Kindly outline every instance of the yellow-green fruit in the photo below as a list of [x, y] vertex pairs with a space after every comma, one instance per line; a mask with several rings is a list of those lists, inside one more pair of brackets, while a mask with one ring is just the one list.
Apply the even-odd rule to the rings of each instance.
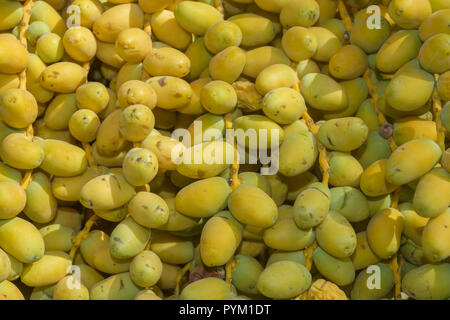
[[94, 22], [100, 17], [104, 10], [104, 8], [101, 2], [97, 0], [76, 0], [72, 2], [72, 5], [80, 7], [80, 25], [86, 28], [91, 29]]
[[72, 247], [72, 238], [75, 232], [72, 228], [64, 226], [60, 224], [51, 224], [51, 225], [44, 227], [39, 230], [44, 240], [45, 246], [46, 251], [59, 251], [68, 252]]
[[0, 99], [0, 116], [5, 123], [14, 128], [25, 128], [36, 120], [38, 109], [36, 100], [32, 94], [26, 90], [17, 88], [11, 88], [3, 93]]
[[75, 63], [69, 62], [57, 62], [47, 67], [42, 73], [40, 77], [40, 83], [44, 88], [54, 92], [65, 93], [72, 93], [81, 85], [86, 82], [87, 72], [82, 67]]
[[146, 82], [150, 84], [156, 93], [157, 97], [157, 106], [163, 109], [169, 110], [174, 109], [185, 106], [189, 101], [192, 95], [192, 91], [190, 86], [187, 82], [182, 79], [177, 78], [172, 76], [159, 76], [148, 79]]
[[[258, 149], [275, 148], [283, 141], [284, 137], [283, 129], [275, 122], [264, 116], [256, 114], [250, 114], [252, 115], [241, 116], [234, 120], [233, 124], [233, 128], [237, 130], [236, 134], [237, 138], [237, 144], [244, 145], [248, 148], [254, 150]], [[257, 135], [255, 138], [252, 130], [255, 130]], [[244, 132], [240, 132], [240, 128]]]
[[421, 216], [416, 212], [412, 204], [413, 203], [405, 202], [399, 205], [399, 210], [402, 214], [404, 218], [404, 228], [403, 232], [406, 237], [411, 240], [415, 242], [415, 244], [420, 245], [422, 244], [422, 236], [423, 230], [428, 223], [429, 219]]
[[130, 276], [134, 283], [140, 286], [145, 288], [150, 287], [156, 284], [160, 279], [163, 267], [162, 263], [160, 259], [153, 251], [145, 250], [138, 254], [133, 260], [130, 265]]
[[220, 266], [225, 264], [232, 258], [241, 242], [243, 229], [242, 225], [227, 211], [221, 211], [206, 222], [201, 233], [200, 242], [200, 252], [203, 263], [207, 266]]
[[235, 91], [233, 87], [228, 83], [224, 81], [220, 80], [216, 80], [208, 83], [203, 86], [200, 92], [200, 101], [203, 107], [208, 111], [214, 114], [222, 115], [233, 111], [236, 106], [237, 102], [237, 96]]
[[101, 123], [99, 118], [97, 114], [93, 111], [88, 109], [82, 109], [73, 113], [71, 116], [68, 124], [71, 135], [79, 141], [87, 143], [91, 142], [96, 139], [97, 133]]
[[398, 185], [390, 184], [386, 179], [386, 166], [387, 160], [383, 159], [374, 162], [364, 170], [360, 177], [360, 188], [364, 194], [371, 197], [375, 197], [385, 195], [390, 193], [397, 189]]
[[[435, 217], [443, 213], [450, 204], [450, 175], [444, 168], [434, 168], [420, 179], [415, 190], [413, 202], [413, 205], [418, 214], [424, 217]], [[439, 193], [435, 191], [439, 189]]]
[[155, 122], [155, 118], [151, 109], [144, 105], [131, 105], [122, 110], [120, 117], [119, 123], [120, 129], [120, 133], [129, 141], [137, 142], [145, 139], [150, 133], [153, 130]]
[[[400, 70], [389, 83], [385, 92], [387, 103], [394, 109], [402, 111], [413, 111], [425, 105], [431, 96], [434, 86], [434, 79], [432, 75], [418, 68], [410, 68], [412, 69]], [[408, 91], [404, 89], [408, 87]]]
[[135, 104], [145, 105], [152, 110], [156, 106], [157, 100], [156, 92], [153, 89], [149, 84], [139, 80], [129, 80], [121, 85], [118, 91], [117, 97], [120, 107], [125, 108], [130, 105], [137, 105]]
[[392, 0], [389, 4], [389, 14], [393, 21], [395, 21], [401, 28], [408, 29], [413, 29], [418, 28], [423, 21], [432, 13], [432, 9], [429, 0], [419, 0], [415, 1], [407, 0]]
[[20, 171], [10, 167], [2, 162], [0, 162], [0, 182], [11, 182], [15, 183], [20, 184], [21, 180], [22, 180], [22, 176]]
[[200, 115], [204, 113], [205, 113], [205, 109], [203, 107], [200, 102], [200, 94], [202, 87], [206, 84], [212, 80], [209, 78], [200, 78], [190, 83], [192, 92], [192, 94], [191, 98], [189, 102], [186, 106], [177, 109], [178, 112], [182, 114], [195, 115]]
[[263, 268], [259, 262], [255, 258], [245, 255], [239, 254], [234, 257], [234, 264], [232, 268], [232, 284], [239, 290], [247, 294], [259, 294], [257, 287], [256, 288], [258, 278], [263, 270]]
[[23, 11], [22, 6], [18, 2], [14, 1], [0, 1], [0, 10], [1, 14], [0, 19], [0, 30], [5, 31], [11, 29], [17, 25], [22, 21]]
[[327, 29], [337, 36], [341, 43], [347, 43], [348, 39], [348, 36], [346, 28], [344, 24], [341, 20], [334, 18], [333, 18], [324, 23], [319, 25]]
[[96, 210], [108, 210], [120, 207], [127, 203], [135, 194], [134, 188], [128, 184], [124, 177], [120, 175], [108, 174], [98, 176], [92, 179], [82, 187], [80, 195], [80, 201], [82, 205], [88, 208]]
[[357, 276], [351, 292], [351, 299], [356, 300], [376, 300], [380, 299], [384, 297], [391, 291], [394, 286], [394, 276], [391, 270], [386, 264], [382, 263], [377, 263], [360, 272]]
[[80, 268], [80, 279], [82, 284], [89, 290], [97, 283], [103, 280], [104, 280], [103, 276], [97, 271], [93, 268], [85, 264], [79, 264], [74, 266]]
[[447, 131], [450, 131], [450, 103], [448, 102], [447, 102], [442, 109], [441, 114], [441, 118], [442, 124]]
[[158, 169], [158, 161], [156, 155], [152, 151], [142, 148], [132, 148], [127, 154], [124, 159], [122, 167], [122, 171], [124, 176], [129, 183], [134, 186], [140, 186], [144, 185], [149, 182], [156, 176]]
[[310, 27], [315, 24], [318, 20], [320, 15], [320, 8], [318, 4], [315, 0], [292, 0], [282, 7], [280, 14], [280, 21], [284, 28], [288, 28], [293, 26], [297, 26]]
[[394, 33], [383, 43], [376, 56], [376, 66], [379, 71], [386, 73], [392, 73], [396, 71], [407, 62], [418, 56], [421, 45], [421, 42], [417, 30], [401, 30]]
[[218, 136], [222, 137], [225, 132], [225, 120], [223, 116], [207, 113], [197, 118], [191, 123], [187, 129], [190, 135], [190, 141], [191, 145], [195, 145], [202, 142], [206, 142], [216, 140]]
[[329, 62], [331, 58], [342, 46], [341, 42], [334, 33], [325, 28], [321, 27], [312, 27], [308, 29], [313, 34], [317, 40], [317, 49], [312, 57], [315, 60], [321, 62]]
[[152, 49], [152, 44], [150, 36], [144, 30], [137, 28], [130, 28], [121, 31], [117, 36], [115, 43], [116, 52], [127, 62], [139, 62], [143, 60], [146, 56]]
[[66, 25], [65, 22], [59, 14], [57, 10], [53, 6], [48, 3], [44, 1], [37, 1], [33, 7], [30, 22], [39, 21], [45, 22], [49, 27], [51, 31], [61, 36], [62, 37], [66, 29]]
[[[121, 66], [119, 71], [117, 75], [116, 82], [114, 90], [117, 90], [121, 85], [127, 81], [132, 80], [138, 80], [142, 78], [143, 70], [143, 63], [141, 62], [133, 63], [135, 62], [127, 62]], [[110, 87], [112, 88], [111, 84]]]
[[339, 79], [348, 80], [354, 79], [362, 75], [368, 66], [368, 60], [366, 54], [358, 46], [352, 45], [346, 45], [341, 48], [330, 58], [329, 65], [329, 71], [332, 76]]
[[191, 62], [187, 56], [182, 52], [176, 49], [168, 47], [162, 48], [155, 48], [149, 51], [145, 58], [143, 62], [143, 66], [145, 70], [152, 76], [172, 76], [181, 78], [189, 74]]
[[329, 149], [344, 152], [348, 152], [356, 149], [363, 145], [367, 138], [368, 134], [368, 128], [364, 121], [356, 117], [348, 117], [344, 118], [341, 118], [329, 120], [320, 126], [318, 133], [318, 137], [321, 143], [325, 145]]
[[101, 218], [108, 221], [114, 222], [118, 222], [122, 221], [127, 215], [128, 211], [126, 206], [118, 208], [109, 210], [94, 210], [95, 214], [99, 216]]
[[310, 59], [306, 59], [306, 60], [299, 61], [296, 68], [298, 79], [301, 81], [304, 76], [309, 73], [320, 73], [320, 70], [317, 64], [317, 63]]
[[241, 184], [247, 184], [255, 186], [259, 188], [265, 192], [270, 196], [272, 196], [271, 184], [267, 178], [267, 176], [254, 172], [242, 172], [237, 175]]
[[[36, 227], [29, 222], [20, 218], [16, 217], [8, 220], [0, 220], [0, 246], [9, 254], [21, 262], [26, 263], [30, 263], [40, 260], [44, 254], [44, 240]], [[23, 237], [24, 233], [28, 236]]]
[[169, 209], [166, 203], [162, 198], [155, 194], [147, 192], [138, 192], [130, 201], [128, 205], [128, 211], [135, 221], [141, 225], [150, 228], [157, 228], [167, 223], [169, 215]]
[[380, 211], [371, 218], [367, 227], [367, 236], [370, 247], [377, 256], [383, 259], [388, 259], [397, 252], [400, 246], [401, 237], [404, 227], [404, 219], [402, 214], [397, 210], [393, 208], [390, 208]]
[[[224, 171], [232, 162], [234, 158], [234, 150], [230, 143], [223, 141], [212, 141], [195, 145], [185, 150], [179, 158], [177, 157], [171, 159], [175, 162], [176, 160], [176, 170], [181, 174], [187, 177], [195, 179], [201, 179], [213, 177]], [[179, 154], [175, 149], [175, 155]]]
[[295, 201], [298, 195], [304, 190], [311, 184], [318, 181], [317, 177], [308, 171], [305, 172], [299, 175], [290, 177], [286, 177], [286, 181], [288, 188], [288, 192], [287, 196], [288, 200], [293, 201]]
[[26, 196], [25, 192], [22, 187], [18, 184], [13, 182], [0, 182], [0, 219], [8, 219], [13, 218], [19, 214], [24, 208], [26, 203]]
[[420, 24], [419, 31], [419, 35], [422, 41], [426, 41], [426, 40], [435, 35], [441, 33], [450, 33], [450, 27], [448, 24], [448, 17], [450, 13], [450, 9], [443, 9], [445, 10], [440, 10], [430, 15]]
[[174, 231], [180, 231], [187, 230], [194, 227], [198, 226], [198, 220], [193, 219], [185, 216], [181, 214], [175, 210], [175, 198], [167, 198], [162, 201], [165, 201], [169, 209], [169, 215], [168, 219], [166, 223], [160, 227], [158, 227], [159, 230]]
[[[153, 13], [151, 17], [151, 23], [152, 33], [161, 41], [175, 48], [182, 50], [186, 49], [192, 41], [192, 35], [181, 27], [176, 20], [173, 12], [168, 10], [163, 10], [158, 12]], [[142, 7], [144, 11], [145, 11], [145, 7]]]
[[171, 170], [175, 170], [176, 165], [174, 161], [172, 161], [172, 151], [177, 158], [185, 149], [184, 145], [177, 140], [171, 138], [166, 136], [154, 136], [150, 135], [141, 142], [141, 147], [145, 148], [155, 153], [158, 159], [158, 165], [160, 169]]
[[45, 153], [45, 158], [40, 167], [45, 171], [56, 176], [67, 177], [75, 176], [81, 174], [86, 170], [87, 166], [86, 154], [84, 150], [78, 147], [63, 141], [50, 139], [42, 141], [42, 146]]
[[59, 94], [51, 101], [45, 111], [44, 120], [47, 127], [53, 130], [63, 130], [68, 128], [68, 124], [71, 117], [73, 113], [77, 112], [77, 107], [76, 103], [75, 94]]
[[261, 71], [257, 77], [255, 82], [256, 88], [260, 94], [264, 95], [271, 90], [283, 87], [292, 87], [296, 82], [296, 72], [290, 67], [286, 65], [282, 64], [275, 64], [267, 67]]
[[110, 247], [111, 253], [115, 258], [120, 259], [124, 259], [131, 258], [135, 256], [144, 249], [146, 245], [150, 238], [151, 232], [150, 230], [143, 227], [138, 224], [130, 217], [128, 217], [119, 224], [116, 227], [112, 232], [110, 240]]
[[222, 20], [223, 18], [220, 12], [214, 7], [204, 3], [191, 1], [184, 1], [175, 7], [174, 13], [176, 20], [180, 26], [184, 29], [197, 35], [204, 35], [209, 27]]
[[80, 193], [82, 188], [86, 183], [92, 179], [97, 176], [97, 172], [93, 168], [88, 168], [84, 173], [78, 176], [70, 177], [55, 177], [52, 181], [52, 192], [55, 197], [60, 200], [67, 201], [79, 201], [80, 197]]
[[352, 156], [348, 153], [336, 152], [329, 153], [330, 174], [329, 181], [331, 185], [337, 187], [344, 186], [357, 187], [360, 183], [360, 178], [363, 172], [363, 169], [360, 163]]
[[28, 29], [26, 30], [25, 35], [28, 41], [31, 45], [35, 46], [38, 38], [43, 35], [51, 32], [50, 29], [46, 23], [42, 21], [36, 21], [34, 22], [33, 22], [28, 25]]
[[[22, 46], [20, 42], [13, 37], [10, 37], [6, 35], [0, 35], [0, 69], [3, 73], [10, 74], [14, 74], [22, 72], [28, 64], [29, 59], [27, 50]], [[11, 59], [11, 55], [12, 51], [14, 54], [14, 59]]]
[[213, 56], [207, 49], [204, 42], [204, 39], [200, 37], [197, 37], [188, 48], [185, 53], [189, 59], [191, 63], [190, 73], [187, 77], [187, 80], [192, 81], [198, 78], [206, 78], [210, 76], [202, 74], [208, 71], [208, 66]]
[[8, 276], [7, 280], [12, 281], [17, 280], [21, 275], [23, 271], [23, 263], [18, 260], [11, 255], [7, 254], [6, 254], [9, 259], [10, 265], [11, 266], [9, 275]]
[[[440, 99], [447, 102], [450, 100], [450, 71], [447, 71], [439, 76], [437, 83], [437, 89]], [[448, 128], [450, 128], [450, 121], [447, 120], [445, 125], [448, 132], [449, 131]]]
[[368, 135], [367, 139], [364, 145], [359, 148], [356, 152], [356, 157], [364, 169], [366, 169], [377, 160], [387, 159], [391, 154], [391, 150], [389, 145], [387, 141], [376, 131], [371, 131]]
[[19, 79], [18, 75], [14, 74], [10, 74], [0, 73], [0, 96], [6, 91], [9, 89], [14, 88], [18, 88], [19, 86]]
[[52, 222], [54, 224], [59, 224], [70, 228], [77, 232], [81, 230], [83, 222], [83, 216], [76, 210], [72, 208], [68, 207], [60, 207], [57, 211], [55, 218]]
[[307, 247], [313, 243], [315, 239], [315, 235], [313, 229], [299, 229], [293, 216], [289, 217], [281, 217], [269, 228], [265, 229], [263, 237], [264, 243], [270, 248], [287, 251], [301, 250]]
[[154, 232], [152, 235], [151, 250], [157, 254], [164, 263], [177, 264], [184, 264], [189, 262], [193, 259], [194, 255], [194, 247], [192, 242], [181, 238], [178, 238], [168, 233]]
[[329, 211], [328, 215], [316, 229], [316, 238], [319, 246], [329, 254], [337, 258], [343, 258], [350, 257], [356, 249], [356, 234], [353, 228], [346, 218], [336, 211]]
[[[442, 154], [442, 152], [437, 143], [429, 139], [422, 138], [409, 141], [397, 148], [386, 161], [386, 170], [385, 177], [388, 182], [397, 185], [406, 184], [420, 177], [434, 167], [439, 160]], [[415, 154], [415, 157], [411, 157], [410, 154]]]
[[369, 205], [364, 195], [357, 189], [350, 187], [338, 187], [330, 189], [331, 195], [330, 209], [336, 211], [340, 213], [348, 220], [353, 223], [363, 221], [369, 217]]
[[365, 122], [369, 129], [369, 132], [378, 131], [379, 130], [378, 117], [374, 107], [371, 102], [367, 99], [359, 106], [357, 111], [355, 115], [356, 116], [360, 118]]
[[241, 45], [249, 47], [262, 46], [267, 44], [273, 40], [279, 30], [275, 24], [270, 20], [262, 16], [257, 15], [252, 13], [243, 13], [231, 17], [227, 20], [237, 25], [240, 29], [242, 33], [242, 38]]
[[84, 84], [77, 88], [75, 96], [78, 108], [81, 109], [89, 109], [93, 111], [98, 114], [102, 111], [108, 106], [109, 98], [110, 98], [108, 92], [106, 88], [102, 83], [98, 82], [89, 82]]
[[89, 300], [89, 292], [88, 288], [77, 280], [72, 276], [66, 276], [59, 281], [56, 285], [53, 292], [53, 300]]
[[290, 261], [280, 261], [267, 266], [260, 275], [257, 282], [257, 287], [260, 293], [269, 298], [274, 299], [287, 299], [294, 298], [308, 289], [311, 283], [312, 279], [310, 272], [302, 265], [298, 263]]
[[431, 73], [444, 73], [450, 69], [450, 63], [448, 57], [450, 54], [450, 34], [441, 33], [430, 37], [432, 38], [427, 39], [420, 49], [419, 56], [419, 60], [422, 67], [427, 71]]
[[21, 276], [21, 281], [28, 286], [33, 287], [39, 287], [54, 284], [61, 280], [69, 271], [72, 264], [70, 256], [64, 252], [56, 251], [47, 251], [40, 260], [26, 265]]
[[137, 4], [131, 3], [119, 4], [105, 11], [93, 24], [93, 32], [97, 39], [107, 42], [114, 42], [121, 31], [130, 28], [138, 28], [142, 29], [144, 22], [144, 14], [141, 8]]
[[90, 290], [89, 294], [91, 300], [133, 300], [136, 295], [141, 291], [141, 288], [136, 285], [132, 280], [128, 271], [123, 273], [117, 274], [109, 277], [95, 284]]
[[21, 291], [11, 282], [7, 280], [3, 280], [5, 281], [0, 282], [0, 297], [2, 297], [4, 301], [5, 300], [25, 300], [25, 299]]
[[367, 17], [356, 22], [351, 29], [350, 42], [364, 50], [368, 54], [377, 52], [389, 36], [391, 31], [390, 25], [388, 21], [384, 17], [380, 17], [380, 28], [370, 28], [372, 20], [368, 17]]
[[205, 45], [208, 50], [212, 53], [216, 54], [227, 48], [231, 46], [238, 46], [241, 44], [243, 36], [242, 32], [238, 25], [230, 21], [219, 21], [207, 29], [204, 39]]
[[269, 259], [267, 261], [266, 266], [268, 266], [276, 262], [283, 261], [292, 261], [304, 265], [306, 264], [304, 256], [302, 251], [293, 251], [289, 252], [275, 251], [274, 253], [270, 255]]
[[363, 231], [356, 234], [357, 244], [354, 252], [351, 257], [352, 262], [355, 269], [356, 270], [364, 269], [371, 265], [373, 265], [380, 261], [380, 260], [371, 249], [368, 242], [367, 236], [367, 232]]
[[422, 240], [422, 244], [425, 256], [429, 262], [435, 263], [443, 260], [450, 256], [450, 234], [448, 230], [448, 226], [450, 223], [450, 209], [446, 208], [441, 214], [436, 217], [430, 219], [427, 224], [423, 230]]
[[227, 206], [227, 202], [230, 192], [228, 184], [224, 178], [218, 177], [212, 177], [210, 178], [204, 179], [191, 183], [179, 191], [176, 196], [176, 210], [185, 215], [196, 218], [205, 217], [209, 217], [222, 210]]
[[224, 281], [218, 278], [213, 277], [209, 277], [194, 282], [189, 284], [183, 289], [180, 296], [181, 300], [226, 300], [230, 299], [234, 295], [231, 291], [230, 286]]
[[23, 211], [27, 217], [31, 219], [33, 222], [42, 223], [48, 223], [56, 216], [57, 202], [52, 193], [50, 180], [46, 175], [41, 172], [36, 172], [31, 177], [31, 181], [25, 190], [26, 194], [26, 205]]
[[[119, 68], [123, 66], [124, 65], [126, 61], [121, 58], [119, 54], [115, 51], [115, 47], [114, 43], [110, 43], [104, 42], [97, 40], [97, 45], [96, 58], [101, 61], [101, 62], [109, 65], [115, 68]], [[118, 80], [115, 77], [111, 82], [110, 87], [113, 88], [113, 84]]]
[[394, 140], [397, 145], [401, 145], [411, 140], [422, 138], [427, 138], [436, 141], [437, 138], [436, 123], [432, 121], [421, 119], [417, 117], [409, 117], [400, 119], [394, 123], [394, 127], [393, 136]]
[[290, 28], [283, 34], [282, 39], [282, 45], [283, 49], [290, 59], [296, 61], [300, 61], [311, 58], [315, 53], [317, 49], [317, 40], [314, 34], [307, 29], [307, 28], [297, 26]]
[[45, 157], [45, 153], [42, 147], [42, 143], [35, 138], [29, 138], [25, 135], [21, 133], [13, 133], [4, 138], [0, 146], [0, 155], [4, 163], [9, 165], [14, 168], [21, 169], [32, 169], [40, 166], [43, 162]]
[[352, 260], [348, 257], [340, 259], [334, 257], [325, 252], [324, 250], [319, 247], [314, 250], [312, 257], [314, 264], [319, 272], [326, 278], [339, 286], [343, 286], [351, 284], [354, 280], [355, 276], [355, 269], [352, 263]]
[[10, 259], [6, 253], [1, 249], [0, 250], [0, 283], [5, 280], [7, 280], [10, 275], [11, 271], [11, 263]]
[[409, 296], [414, 299], [421, 300], [447, 300], [450, 296], [450, 263], [443, 263], [434, 265], [430, 264], [427, 264], [414, 269], [405, 274], [402, 280], [402, 290]]
[[221, 80], [227, 82], [231, 84], [238, 79], [242, 72], [246, 63], [246, 55], [245, 51], [236, 46], [229, 46], [215, 55], [209, 63], [209, 73], [212, 79], [217, 80]]
[[348, 103], [347, 94], [341, 85], [328, 76], [320, 73], [311, 73], [303, 76], [301, 83], [301, 92], [307, 103], [314, 108], [325, 111], [339, 111], [347, 107]]
[[422, 247], [415, 244], [410, 240], [406, 240], [406, 241], [400, 248], [400, 252], [402, 256], [406, 259], [406, 261], [414, 265], [419, 266], [427, 263], [427, 262], [424, 256], [424, 251]]
[[162, 10], [169, 6], [171, 1], [169, 0], [139, 0], [139, 4], [143, 11], [147, 13], [154, 13]]
[[277, 221], [278, 211], [275, 202], [263, 191], [256, 187], [244, 184], [242, 184], [232, 191], [228, 199], [228, 208], [236, 219], [241, 223], [266, 228], [271, 226]]
[[111, 239], [108, 237], [107, 242], [100, 245], [95, 253], [94, 251], [94, 263], [93, 267], [99, 271], [105, 273], [111, 274], [115, 274], [128, 271], [132, 259], [118, 259], [112, 255], [110, 243]]
[[255, 3], [258, 7], [266, 11], [277, 13], [281, 13], [280, 12], [285, 5], [290, 1], [288, 0], [256, 0]]
[[115, 156], [125, 149], [127, 146], [127, 140], [121, 135], [120, 130], [120, 119], [122, 110], [119, 109], [114, 111], [104, 119], [99, 128], [97, 134], [96, 143], [96, 147], [99, 154], [108, 157]]
[[36, 43], [36, 52], [42, 60], [43, 62], [48, 63], [54, 63], [59, 61], [63, 58], [64, 50], [63, 42], [60, 36], [54, 33], [47, 33], [39, 37]]
[[281, 64], [290, 65], [290, 60], [282, 50], [278, 48], [269, 46], [264, 46], [251, 50], [247, 51], [246, 56], [246, 64], [243, 71], [244, 75], [254, 78], [256, 78], [261, 71], [267, 67], [274, 64]]
[[149, 290], [144, 290], [138, 293], [134, 299], [135, 300], [162, 300], [162, 298], [156, 294], [153, 290], [147, 289]]
[[330, 208], [330, 191], [326, 186], [321, 183], [312, 183], [304, 190], [299, 194], [295, 200], [293, 208], [293, 217], [297, 226], [302, 229], [308, 229], [319, 225], [326, 217]]
[[101, 230], [95, 230], [88, 233], [87, 237], [81, 241], [80, 246], [80, 251], [83, 258], [86, 263], [93, 267], [95, 267], [94, 263], [94, 259], [96, 255], [100, 248], [104, 245], [109, 245], [109, 236]]

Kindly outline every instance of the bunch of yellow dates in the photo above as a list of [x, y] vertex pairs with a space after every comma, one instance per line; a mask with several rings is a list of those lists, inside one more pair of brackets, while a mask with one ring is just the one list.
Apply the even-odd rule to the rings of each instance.
[[[221, 0], [182, 1], [176, 0], [0, 0], [0, 300], [196, 299], [371, 299], [450, 299], [450, 109], [450, 4], [448, 0]], [[231, 130], [249, 133], [239, 144], [224, 138]], [[220, 161], [210, 161], [214, 155], [231, 153], [234, 157]], [[175, 132], [181, 132], [190, 139], [177, 140]], [[264, 161], [263, 155], [270, 155], [271, 162]], [[256, 134], [257, 145], [250, 145]]]

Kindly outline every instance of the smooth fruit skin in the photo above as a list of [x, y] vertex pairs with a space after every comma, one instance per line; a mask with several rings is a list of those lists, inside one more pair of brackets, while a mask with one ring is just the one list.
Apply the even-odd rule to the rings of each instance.
[[[426, 217], [435, 217], [444, 212], [450, 203], [450, 175], [444, 168], [435, 168], [420, 178], [415, 191], [413, 201], [413, 205], [419, 215]], [[439, 192], [434, 192], [431, 190], [439, 190]]]
[[402, 290], [412, 298], [419, 300], [444, 300], [450, 298], [450, 264], [446, 263], [436, 264], [437, 265], [427, 264], [419, 267], [408, 272], [404, 277], [402, 283]]
[[355, 275], [355, 269], [352, 262], [351, 258], [338, 259], [332, 256], [327, 253], [319, 247], [314, 250], [313, 255], [313, 260], [315, 265], [321, 274], [326, 278], [338, 285], [343, 286], [350, 284], [354, 281]]
[[447, 208], [439, 215], [430, 219], [423, 230], [422, 239], [422, 245], [425, 256], [427, 260], [433, 263], [443, 261], [450, 256], [450, 234], [448, 231], [448, 226], [450, 222], [450, 209]]
[[[386, 296], [391, 290], [394, 286], [394, 277], [392, 272], [386, 264], [382, 263], [378, 263], [360, 272], [356, 278], [351, 292], [351, 296], [352, 300], [375, 300], [380, 299]], [[375, 274], [379, 280], [379, 287], [377, 287], [377, 283], [374, 276]]]
[[[434, 167], [434, 166], [439, 160], [442, 154], [442, 152], [437, 143], [429, 139], [422, 138], [409, 141], [397, 148], [386, 161], [386, 171], [385, 176], [387, 181], [395, 185], [400, 185], [408, 183], [420, 177]], [[417, 157], [411, 158], [410, 154], [415, 154]]]
[[388, 259], [397, 252], [400, 246], [401, 235], [404, 227], [404, 219], [402, 214], [398, 210], [391, 208], [385, 209], [379, 212], [372, 217], [367, 227], [367, 236], [370, 247], [377, 256], [383, 259]]
[[223, 20], [223, 18], [219, 11], [214, 7], [204, 3], [191, 1], [183, 1], [174, 9], [175, 18], [182, 28], [197, 35], [204, 35], [209, 27], [218, 22]]
[[90, 290], [89, 295], [91, 300], [133, 300], [138, 293], [141, 289], [131, 280], [129, 272], [124, 272], [109, 277], [95, 284]]
[[314, 108], [325, 111], [339, 111], [347, 107], [348, 103], [347, 95], [340, 84], [335, 81], [330, 77], [326, 75], [318, 73], [311, 73], [303, 76], [301, 83], [301, 92], [307, 103], [311, 105]]
[[220, 279], [212, 277], [208, 277], [194, 282], [186, 286], [182, 291], [180, 297], [183, 300], [225, 300], [231, 298], [233, 294], [230, 289], [229, 285], [224, 281]]
[[58, 251], [48, 251], [40, 260], [26, 265], [21, 276], [21, 281], [28, 286], [33, 287], [40, 287], [55, 284], [63, 278], [68, 272], [72, 264], [70, 256], [66, 253]]

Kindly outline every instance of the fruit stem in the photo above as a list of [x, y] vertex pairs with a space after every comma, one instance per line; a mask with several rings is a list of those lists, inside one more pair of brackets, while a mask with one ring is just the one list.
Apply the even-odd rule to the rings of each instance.
[[442, 123], [441, 116], [442, 106], [437, 89], [437, 82], [439, 77], [438, 73], [434, 75], [435, 81], [435, 87], [432, 95], [433, 107], [434, 120], [435, 120], [437, 132], [437, 142], [443, 152], [445, 151], [445, 132]]
[[175, 291], [176, 295], [179, 295], [180, 293], [180, 284], [183, 277], [189, 269], [191, 265], [192, 261], [188, 263], [178, 272], [178, 274], [176, 280], [176, 284]]
[[338, 0], [338, 10], [345, 27], [348, 32], [350, 32], [353, 26], [353, 24], [351, 18], [343, 1], [344, 0]]
[[74, 260], [78, 249], [79, 248], [81, 243], [85, 238], [90, 231], [95, 222], [100, 218], [95, 214], [93, 214], [85, 224], [84, 228], [77, 234], [73, 240], [73, 245], [70, 251], [70, 255], [72, 259], [73, 260]]
[[218, 11], [223, 15], [224, 15], [224, 9], [223, 5], [222, 0], [214, 0], [215, 6]]
[[[317, 247], [317, 243], [315, 240], [309, 247], [304, 250], [305, 262], [306, 262], [305, 267], [309, 270], [307, 271], [311, 271], [312, 265], [313, 264], [312, 255], [314, 251]], [[294, 299], [297, 300], [307, 300], [308, 298], [308, 290], [304, 290], [306, 291], [304, 292]]]
[[[238, 177], [239, 167], [238, 152], [237, 147], [237, 143], [235, 140], [233, 144], [234, 150], [234, 160], [232, 166], [232, 170], [230, 180], [231, 180], [230, 187], [231, 191], [233, 191], [240, 183], [240, 181]], [[228, 112], [225, 116], [225, 125], [226, 129], [232, 129], [232, 114]]]
[[233, 255], [227, 263], [226, 263], [225, 267], [226, 277], [226, 281], [230, 287], [231, 289], [232, 285], [231, 281], [232, 279], [232, 270], [235, 264]]
[[83, 142], [82, 144], [83, 148], [85, 151], [87, 160], [88, 160], [89, 167], [93, 168], [98, 174], [100, 171], [95, 160], [93, 156], [92, 147], [89, 143]]

